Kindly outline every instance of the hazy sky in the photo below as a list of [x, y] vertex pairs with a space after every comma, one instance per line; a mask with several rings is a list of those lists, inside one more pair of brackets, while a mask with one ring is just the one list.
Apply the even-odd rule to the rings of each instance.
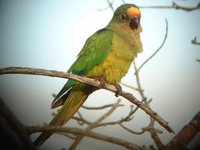
[[[112, 11], [108, 9], [101, 11], [98, 10], [107, 7], [107, 0], [89, 0], [85, 1], [75, 0], [67, 1], [69, 0], [31, 0], [0, 0], [0, 67], [17, 66], [30, 67], [66, 71], [73, 63], [87, 38], [93, 33], [107, 25], [112, 16]], [[146, 97], [154, 99], [151, 103], [152, 108], [166, 120], [169, 122], [173, 129], [177, 132], [199, 111], [200, 105], [200, 64], [194, 60], [200, 57], [200, 47], [190, 44], [195, 35], [200, 42], [200, 34], [199, 25], [200, 11], [185, 12], [181, 10], [165, 9], [141, 9], [142, 14], [141, 23], [143, 28], [142, 37], [144, 52], [138, 56], [136, 63], [139, 65], [158, 48], [163, 40], [165, 33], [165, 18], [167, 18], [169, 23], [169, 31], [166, 43], [162, 49], [141, 71], [140, 75], [142, 87], [144, 88]], [[21, 75], [5, 75], [0, 77], [0, 95], [11, 109], [24, 124], [31, 125], [50, 121], [51, 117], [51, 112], [50, 105], [52, 101], [51, 93], [57, 93], [62, 87], [67, 80], [48, 77]], [[116, 126], [116, 127], [107, 127], [96, 130], [109, 135], [116, 136], [140, 145], [145, 144], [149, 145], [154, 143], [148, 134], [141, 136], [134, 136]], [[115, 102], [116, 98], [113, 93], [102, 90], [96, 92], [89, 97], [85, 104], [91, 106], [98, 105], [102, 105]], [[104, 147], [106, 149], [122, 149], [122, 147], [88, 139], [82, 141], [78, 149], [91, 149]], [[133, 121], [127, 125], [132, 129], [138, 130], [148, 124], [148, 115], [138, 110]], [[72, 140], [65, 138], [55, 142], [58, 136], [48, 141], [41, 149], [60, 149], [63, 147], [67, 148]], [[155, 0], [143, 1], [135, 0], [134, 3], [141, 6], [158, 5], [171, 5], [171, 0]], [[122, 103], [126, 104], [126, 106], [113, 114], [113, 120], [125, 116], [129, 111], [129, 102], [123, 99]], [[135, 86], [135, 80], [133, 67], [132, 65], [129, 72], [122, 81]], [[81, 110], [89, 120], [94, 120], [104, 112], [88, 112]], [[166, 144], [174, 135], [168, 133], [159, 125], [157, 126], [165, 132], [160, 137]], [[176, 2], [185, 6], [194, 6], [198, 4], [198, 0], [184, 1], [177, 0]], [[121, 4], [121, 0], [117, 0], [114, 4], [115, 9]], [[69, 122], [69, 126], [74, 126], [74, 122]], [[131, 3], [132, 1], [125, 1]]]

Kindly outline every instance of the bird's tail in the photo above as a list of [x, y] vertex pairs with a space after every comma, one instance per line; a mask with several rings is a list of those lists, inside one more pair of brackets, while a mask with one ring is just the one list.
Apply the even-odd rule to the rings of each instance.
[[[68, 95], [68, 96], [59, 112], [56, 115], [49, 124], [51, 126], [55, 126], [53, 127], [60, 126], [61, 126], [67, 122], [75, 113], [81, 106], [85, 101], [89, 95], [90, 94], [95, 90], [94, 87], [93, 87], [80, 83], [75, 85], [74, 85], [70, 91], [69, 92], [71, 93], [67, 93]], [[34, 146], [37, 148], [45, 142], [52, 134], [53, 133], [47, 132], [43, 132], [34, 142]]]

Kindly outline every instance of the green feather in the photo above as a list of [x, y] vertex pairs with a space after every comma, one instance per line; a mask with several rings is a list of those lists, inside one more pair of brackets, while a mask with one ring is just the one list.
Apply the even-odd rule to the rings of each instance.
[[[91, 69], [97, 65], [102, 63], [108, 54], [108, 53], [111, 48], [112, 44], [112, 40], [113, 32], [107, 29], [101, 29], [91, 36], [86, 42], [84, 46], [78, 55], [78, 57], [77, 59], [70, 68], [67, 72], [79, 75], [86, 75]], [[76, 82], [72, 80], [68, 80], [68, 81], [57, 95], [54, 100], [53, 103], [70, 89]]]

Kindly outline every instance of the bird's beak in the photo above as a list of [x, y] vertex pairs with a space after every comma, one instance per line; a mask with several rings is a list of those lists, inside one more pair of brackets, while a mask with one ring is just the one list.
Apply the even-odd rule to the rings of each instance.
[[140, 17], [139, 16], [131, 18], [130, 24], [129, 24], [131, 29], [133, 30], [138, 29], [138, 28], [140, 25]]

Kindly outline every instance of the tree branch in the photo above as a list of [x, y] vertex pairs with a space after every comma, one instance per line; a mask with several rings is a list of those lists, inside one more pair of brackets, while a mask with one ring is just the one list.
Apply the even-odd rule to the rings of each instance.
[[[121, 100], [119, 99], [110, 109], [109, 111], [104, 114], [98, 119], [94, 122], [87, 126], [84, 131], [86, 133], [90, 132], [90, 130], [92, 130], [94, 128], [98, 127], [98, 124], [104, 120], [116, 110]], [[81, 135], [77, 136], [77, 137], [73, 143], [70, 147], [69, 150], [75, 150], [78, 145], [84, 137], [83, 135]]]
[[[108, 104], [106, 105], [105, 105], [97, 107], [93, 107], [89, 106], [90, 107], [82, 105], [81, 107], [88, 110], [100, 110], [111, 107], [115, 104]], [[118, 107], [124, 106], [124, 104], [119, 104]]]
[[196, 61], [200, 63], [200, 59], [196, 59]]
[[166, 145], [165, 150], [170, 150], [172, 149], [181, 150], [185, 147], [182, 147], [186, 145], [200, 132], [200, 110], [189, 123], [183, 127], [179, 133]]
[[23, 126], [19, 120], [16, 117], [9, 109], [0, 98], [0, 132], [1, 130], [0, 138], [1, 140], [0, 145], [0, 149], [21, 149], [26, 150], [24, 149], [31, 150], [35, 150], [35, 149], [32, 144]]
[[141, 64], [143, 65], [140, 65], [140, 67], [134, 71], [136, 72], [140, 71], [143, 66], [148, 62], [161, 50], [163, 46], [166, 41], [168, 34], [168, 23], [167, 19], [165, 19], [166, 25], [166, 29], [165, 36], [163, 40], [163, 41], [158, 49], [147, 59]]
[[200, 6], [199, 5], [192, 7], [187, 7], [176, 4], [178, 3], [172, 2], [173, 3], [169, 6], [139, 6], [139, 8], [150, 9], [172, 9], [181, 10], [188, 11], [192, 11], [200, 9]]
[[[105, 83], [106, 84], [102, 86], [101, 82], [97, 80], [89, 78], [83, 77], [76, 75], [59, 71], [47, 70], [37, 69], [31, 68], [13, 67], [10, 67], [6, 68], [1, 68], [0, 71], [0, 75], [7, 74], [24, 74], [39, 75], [55, 77], [66, 78], [74, 80], [100, 88], [105, 89], [112, 92], [116, 93], [117, 91], [116, 87], [112, 85]], [[149, 108], [144, 104], [137, 100], [132, 94], [123, 91], [118, 94], [118, 95], [123, 97], [128, 100], [132, 103], [134, 104], [144, 111], [153, 118], [162, 126], [168, 131], [171, 133], [172, 132], [174, 133], [173, 129], [168, 125], [168, 123], [155, 112]]]
[[46, 132], [46, 131], [54, 133], [58, 132], [59, 133], [61, 132], [74, 134], [79, 135], [87, 136], [93, 138], [104, 141], [119, 145], [120, 145], [129, 149], [134, 150], [141, 150], [141, 148], [139, 146], [129, 142], [122, 139], [116, 138], [117, 137], [112, 137], [98, 133], [92, 131], [85, 133], [85, 130], [83, 129], [73, 128], [65, 127], [61, 127], [45, 126], [26, 126], [26, 129], [29, 134], [31, 134], [37, 132]]
[[195, 36], [193, 40], [191, 40], [192, 45], [193, 44], [196, 45], [200, 45], [200, 42], [196, 40], [198, 39], [196, 38]]

